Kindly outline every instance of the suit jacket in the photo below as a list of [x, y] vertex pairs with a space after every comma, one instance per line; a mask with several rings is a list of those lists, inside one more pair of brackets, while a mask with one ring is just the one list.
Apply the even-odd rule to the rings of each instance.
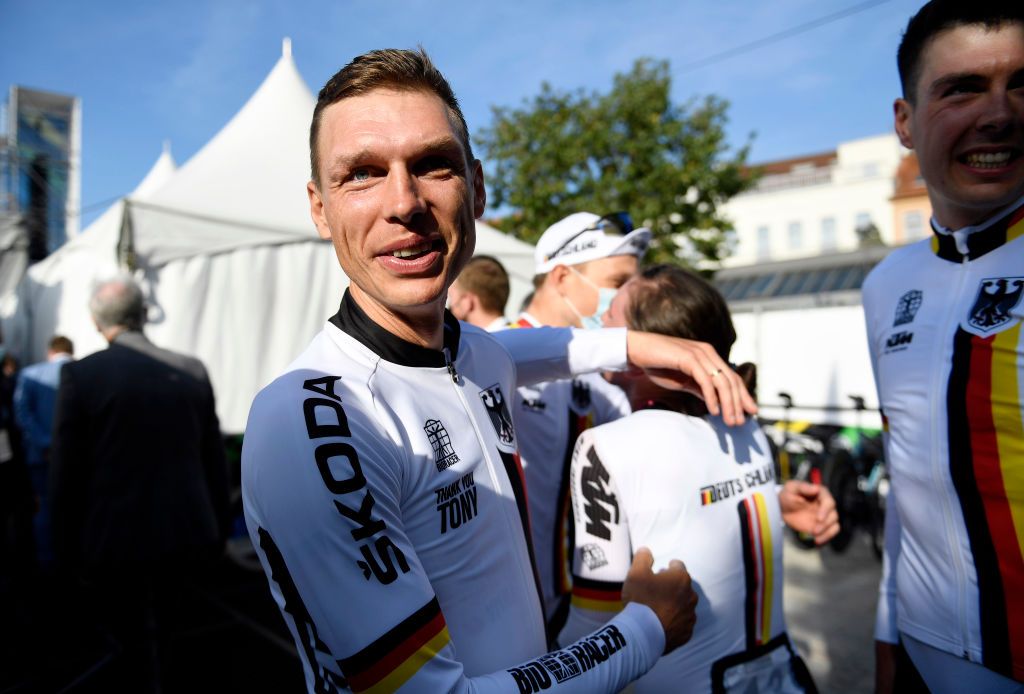
[[54, 411], [61, 370], [64, 364], [73, 358], [69, 355], [58, 355], [50, 360], [28, 366], [19, 372], [13, 398], [15, 420], [22, 431], [22, 438], [27, 460], [30, 465], [37, 465], [45, 462], [45, 452], [50, 446]]
[[228, 529], [227, 471], [212, 388], [200, 361], [154, 346], [139, 332], [127, 332], [117, 336], [107, 349], [63, 366], [58, 393], [52, 441], [50, 478], [54, 548], [59, 560], [87, 574], [147, 567], [189, 564], [192, 558], [207, 556], [222, 545]]

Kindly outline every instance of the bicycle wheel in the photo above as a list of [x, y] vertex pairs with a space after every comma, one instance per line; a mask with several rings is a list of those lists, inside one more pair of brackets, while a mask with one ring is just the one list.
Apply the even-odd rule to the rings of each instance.
[[826, 460], [824, 471], [825, 483], [835, 500], [841, 529], [829, 543], [835, 552], [844, 552], [848, 547], [854, 535], [856, 526], [859, 521], [859, 509], [861, 502], [861, 494], [857, 482], [857, 474], [852, 457], [847, 451], [838, 450]]
[[[821, 483], [821, 465], [819, 456], [804, 453], [793, 456], [793, 461], [796, 471], [792, 478], [803, 481], [810, 481], [816, 483]], [[816, 549], [817, 545], [812, 534], [799, 532], [787, 526], [787, 530], [797, 546], [803, 549]]]

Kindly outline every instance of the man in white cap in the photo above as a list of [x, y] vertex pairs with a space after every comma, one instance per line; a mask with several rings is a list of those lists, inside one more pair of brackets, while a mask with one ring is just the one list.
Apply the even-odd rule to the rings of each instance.
[[[536, 560], [544, 598], [549, 640], [553, 641], [567, 617], [571, 587], [572, 525], [569, 508], [568, 470], [575, 439], [584, 429], [614, 420], [631, 412], [626, 394], [594, 373], [568, 380], [552, 381], [519, 388], [513, 416], [520, 435], [520, 453], [526, 481]], [[636, 274], [650, 240], [650, 230], [634, 227], [628, 213], [620, 212], [602, 216], [587, 212], [575, 212], [546, 229], [535, 247], [535, 294], [515, 325], [524, 328], [539, 326], [601, 328], [601, 318], [619, 287]]]

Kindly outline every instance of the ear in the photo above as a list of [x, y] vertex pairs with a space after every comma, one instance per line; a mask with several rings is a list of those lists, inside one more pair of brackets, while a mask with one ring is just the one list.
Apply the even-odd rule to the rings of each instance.
[[324, 203], [320, 192], [314, 181], [310, 180], [307, 184], [307, 193], [310, 205], [310, 212], [312, 220], [317, 229], [319, 237], [326, 240], [332, 239], [330, 231], [324, 212]]
[[474, 218], [478, 219], [482, 217], [486, 206], [486, 193], [482, 165], [480, 159], [474, 159], [471, 165], [472, 184], [474, 193]]
[[899, 98], [895, 100], [893, 107], [894, 113], [894, 125], [896, 133], [902, 145], [909, 149], [913, 149], [913, 144], [912, 129], [911, 125], [913, 113], [913, 107], [907, 99]]
[[569, 269], [566, 265], [559, 264], [557, 265], [549, 271], [547, 280], [551, 283], [552, 288], [560, 294], [564, 294], [563, 286], [571, 273]]

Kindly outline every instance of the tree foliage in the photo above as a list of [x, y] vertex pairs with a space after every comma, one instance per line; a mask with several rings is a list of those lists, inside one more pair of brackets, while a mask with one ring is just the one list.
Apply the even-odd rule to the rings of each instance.
[[490, 206], [512, 212], [496, 223], [504, 230], [533, 243], [548, 226], [572, 212], [584, 210], [602, 214], [620, 210], [628, 211], [636, 223], [652, 228], [653, 240], [648, 260], [673, 262], [720, 259], [725, 252], [725, 234], [732, 226], [719, 212], [722, 202], [753, 185], [751, 177], [744, 171], [750, 143], [731, 153], [726, 142], [727, 102], [713, 95], [676, 106], [670, 99], [671, 80], [668, 62], [640, 58], [627, 74], [617, 74], [609, 93], [562, 92], [542, 83], [540, 94], [517, 108], [493, 107], [493, 124], [479, 132], [475, 140], [489, 166]]

